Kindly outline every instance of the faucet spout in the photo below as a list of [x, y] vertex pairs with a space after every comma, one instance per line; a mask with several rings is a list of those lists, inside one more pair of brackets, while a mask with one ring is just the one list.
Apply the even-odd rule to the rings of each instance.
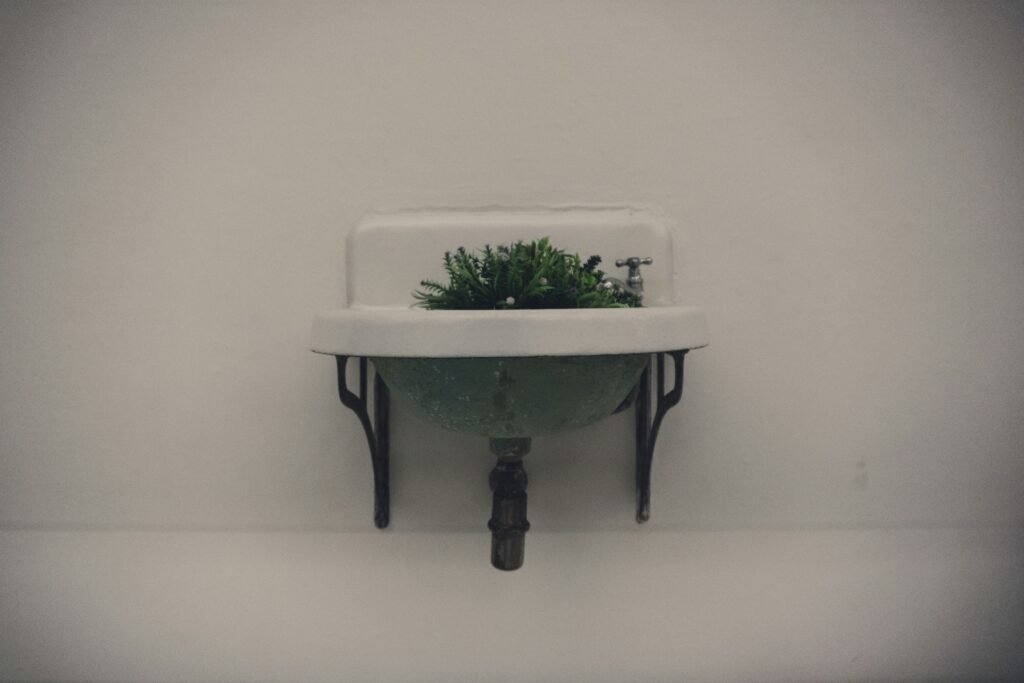
[[610, 276], [604, 274], [601, 279], [601, 287], [608, 290], [618, 290], [627, 292], [634, 295], [640, 300], [643, 296], [643, 285], [642, 280], [638, 283], [634, 283]]

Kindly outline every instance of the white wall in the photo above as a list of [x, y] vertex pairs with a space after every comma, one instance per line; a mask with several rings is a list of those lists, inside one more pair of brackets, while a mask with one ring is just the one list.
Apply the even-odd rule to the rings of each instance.
[[[972, 3], [651, 3], [360, 2], [337, 4], [0, 4], [0, 676], [6, 679], [322, 678], [607, 680], [893, 678], [1024, 675], [1015, 637], [1024, 618], [1024, 418], [1024, 68], [1024, 14], [1019, 6]], [[709, 310], [713, 345], [689, 356], [683, 407], [666, 422], [655, 463], [653, 522], [641, 529], [632, 522], [630, 435], [626, 415], [574, 434], [537, 440], [529, 458], [532, 530], [524, 570], [507, 576], [487, 567], [490, 456], [480, 439], [435, 431], [395, 410], [393, 530], [372, 535], [370, 467], [357, 422], [336, 400], [331, 361], [306, 351], [312, 313], [343, 302], [343, 235], [366, 211], [415, 205], [650, 204], [677, 220], [678, 299]]]

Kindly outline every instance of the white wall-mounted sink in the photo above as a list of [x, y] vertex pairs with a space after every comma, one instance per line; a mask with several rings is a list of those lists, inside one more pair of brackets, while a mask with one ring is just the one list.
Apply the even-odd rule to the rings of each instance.
[[[311, 349], [324, 354], [399, 357], [455, 357], [623, 354], [699, 348], [708, 344], [707, 320], [702, 308], [675, 304], [672, 239], [664, 218], [652, 212], [627, 209], [556, 209], [444, 211], [415, 211], [375, 216], [363, 221], [349, 236], [347, 244], [348, 306], [316, 314], [313, 325]], [[468, 249], [548, 236], [555, 247], [582, 255], [600, 254], [604, 260], [601, 268], [616, 276], [613, 260], [636, 255], [653, 257], [654, 263], [644, 268], [645, 289], [644, 308], [625, 309], [492, 310], [484, 311], [430, 311], [413, 308], [413, 293], [422, 278], [442, 279], [441, 255], [462, 245]]]
[[[419, 211], [373, 216], [350, 233], [347, 244], [348, 306], [315, 315], [311, 347], [317, 352], [337, 356], [340, 399], [358, 414], [368, 438], [375, 471], [375, 518], [379, 527], [388, 525], [387, 397], [393, 393], [414, 412], [439, 427], [487, 436], [498, 462], [489, 479], [495, 497], [489, 527], [492, 532], [492, 565], [510, 571], [522, 566], [526, 529], [526, 475], [521, 462], [534, 436], [585, 426], [604, 418], [636, 397], [638, 522], [648, 518], [650, 461], [661, 418], [681, 395], [683, 355], [708, 343], [707, 321], [701, 308], [675, 304], [672, 240], [663, 218], [652, 212], [623, 209], [570, 209]], [[615, 259], [653, 257], [653, 263], [644, 268], [644, 308], [513, 310], [422, 310], [413, 307], [413, 293], [424, 278], [443, 282], [442, 254], [463, 247], [471, 251], [521, 240], [532, 241], [544, 237], [555, 247], [585, 258], [597, 254], [603, 258], [601, 269], [613, 275]], [[663, 395], [664, 355], [657, 355], [658, 413], [650, 423], [650, 354], [670, 352], [676, 369], [673, 390]], [[359, 396], [347, 389], [345, 367], [349, 357], [361, 356]], [[376, 369], [374, 407], [376, 426], [371, 425], [367, 407], [367, 357]]]

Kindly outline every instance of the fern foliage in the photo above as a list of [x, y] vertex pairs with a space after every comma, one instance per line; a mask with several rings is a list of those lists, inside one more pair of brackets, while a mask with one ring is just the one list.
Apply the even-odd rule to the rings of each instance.
[[641, 305], [639, 300], [629, 292], [602, 284], [603, 272], [597, 269], [602, 259], [595, 255], [582, 262], [580, 257], [552, 247], [547, 237], [527, 243], [522, 241], [493, 248], [489, 245], [473, 253], [462, 247], [444, 254], [443, 263], [448, 281], [444, 283], [432, 280], [421, 280], [421, 289], [412, 293], [419, 306], [429, 309], [524, 309], [633, 307]]

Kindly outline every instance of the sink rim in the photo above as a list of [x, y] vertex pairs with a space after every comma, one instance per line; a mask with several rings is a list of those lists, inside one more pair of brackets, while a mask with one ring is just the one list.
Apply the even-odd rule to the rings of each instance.
[[431, 310], [397, 307], [356, 307], [320, 312], [314, 318], [310, 346], [314, 352], [332, 355], [395, 357], [501, 357], [629, 354], [700, 348], [708, 345], [708, 328], [704, 309], [694, 306], [669, 305], [637, 308], [478, 310]]

